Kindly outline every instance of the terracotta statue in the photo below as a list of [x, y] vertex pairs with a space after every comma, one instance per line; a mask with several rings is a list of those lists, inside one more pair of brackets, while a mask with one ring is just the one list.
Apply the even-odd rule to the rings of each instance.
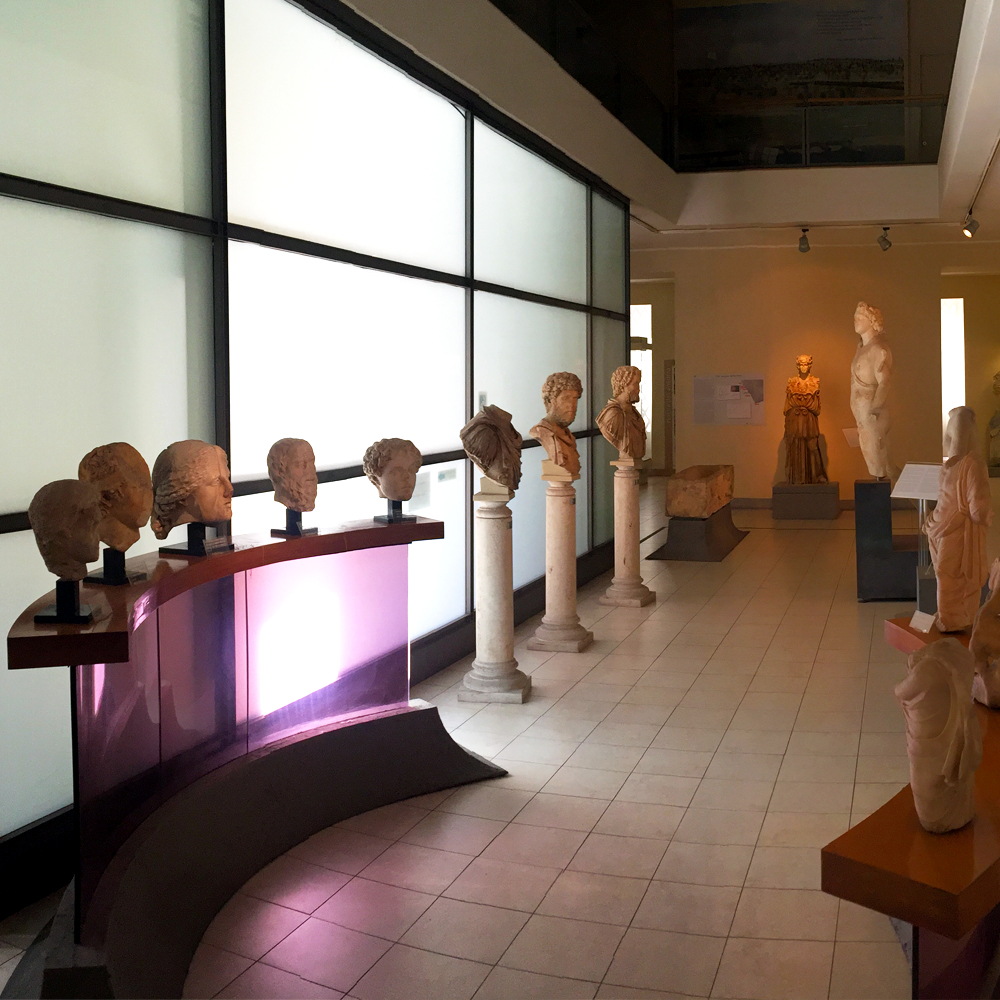
[[269, 450], [267, 457], [268, 475], [274, 488], [274, 500], [289, 509], [298, 512], [308, 512], [315, 508], [318, 486], [314, 452], [309, 442], [303, 439], [283, 438], [275, 442]]
[[925, 520], [923, 529], [927, 536], [937, 581], [937, 626], [941, 632], [961, 631], [973, 624], [980, 602], [981, 589], [988, 576], [986, 538], [992, 515], [988, 470], [978, 451], [974, 410], [964, 406], [951, 409], [944, 439], [945, 459], [940, 473], [937, 505]]
[[422, 463], [421, 453], [411, 441], [398, 438], [388, 438], [373, 443], [366, 451], [363, 457], [363, 469], [367, 477], [377, 487], [380, 497], [390, 500], [406, 501], [411, 498], [416, 482], [416, 474]]
[[786, 390], [784, 439], [786, 451], [785, 465], [787, 482], [791, 484], [808, 484], [827, 483], [828, 479], [819, 443], [818, 417], [821, 411], [819, 378], [811, 374], [812, 356], [804, 354], [797, 357], [796, 364], [799, 375], [788, 379]]
[[87, 576], [87, 563], [97, 561], [99, 554], [99, 527], [104, 516], [101, 493], [95, 484], [78, 480], [60, 480], [45, 485], [35, 494], [29, 506], [28, 517], [37, 545], [48, 570], [63, 580], [78, 581]]
[[605, 439], [619, 450], [620, 459], [641, 460], [646, 453], [646, 429], [642, 416], [634, 405], [639, 400], [641, 375], [640, 368], [628, 365], [617, 367], [611, 377], [612, 397], [597, 417], [597, 425]]
[[100, 526], [100, 540], [114, 550], [125, 552], [140, 538], [139, 530], [149, 521], [153, 503], [153, 490], [148, 466], [138, 451], [128, 443], [118, 442], [99, 447], [87, 454], [79, 465], [78, 476], [81, 481], [94, 483], [100, 491], [103, 515]]
[[973, 698], [991, 708], [1000, 708], [1000, 558], [993, 562], [989, 576], [990, 596], [978, 611], [973, 629], [969, 647], [974, 659], [976, 674], [973, 685]]
[[486, 477], [512, 490], [517, 490], [521, 477], [521, 455], [522, 437], [512, 425], [511, 414], [494, 405], [487, 405], [464, 426], [459, 435], [467, 455]]
[[[1000, 408], [994, 414], [988, 425], [988, 465], [993, 466], [1000, 466]], [[1000, 371], [993, 376], [993, 391], [994, 395], [1000, 396]]]
[[233, 491], [225, 452], [221, 447], [198, 440], [187, 440], [173, 443], [158, 456], [154, 464], [152, 475], [154, 498], [151, 526], [157, 539], [164, 539], [175, 526], [190, 522], [213, 524], [231, 520]]
[[577, 405], [583, 391], [582, 383], [576, 375], [570, 372], [558, 372], [549, 375], [543, 384], [542, 398], [546, 411], [546, 416], [530, 430], [530, 436], [540, 441], [550, 460], [570, 474], [574, 479], [579, 477], [580, 461], [575, 439], [569, 428], [576, 416]]
[[974, 774], [982, 759], [982, 737], [972, 700], [974, 669], [972, 654], [954, 638], [948, 637], [930, 644], [909, 656], [907, 677], [896, 686], [895, 693], [905, 715], [907, 747], [910, 769], [910, 782], [917, 814], [921, 824], [928, 832], [943, 833], [963, 827], [973, 819], [975, 813], [973, 800]]
[[877, 480], [886, 479], [890, 473], [887, 446], [887, 436], [890, 426], [887, 399], [892, 372], [892, 354], [883, 337], [883, 317], [879, 309], [859, 301], [854, 317], [854, 329], [861, 339], [851, 364], [851, 382], [850, 401], [851, 409], [857, 423], [860, 447], [870, 474]]

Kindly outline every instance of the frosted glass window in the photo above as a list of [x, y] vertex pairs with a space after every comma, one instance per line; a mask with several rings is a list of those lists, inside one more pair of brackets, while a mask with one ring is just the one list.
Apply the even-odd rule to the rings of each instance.
[[572, 429], [582, 429], [587, 426], [588, 400], [586, 370], [586, 315], [575, 311], [541, 305], [490, 293], [477, 292], [475, 296], [474, 371], [474, 403], [477, 409], [486, 404], [494, 404], [511, 413], [513, 424], [525, 439], [528, 432], [545, 414], [541, 396], [542, 385], [550, 373], [569, 370], [579, 376], [584, 388]]
[[592, 304], [598, 307], [621, 312], [625, 312], [625, 237], [626, 211], [597, 193], [592, 191]]
[[312, 442], [319, 469], [359, 465], [366, 448], [377, 439], [396, 436], [411, 439], [424, 454], [460, 448], [458, 433], [465, 421], [465, 293], [464, 289], [233, 241], [230, 246], [231, 465], [237, 479], [266, 477], [266, 455], [272, 443], [282, 437], [302, 437]]
[[[0, 837], [69, 804], [73, 796], [70, 730], [69, 671], [65, 668], [36, 669], [8, 671], [6, 645], [4, 641], [0, 646]], [[16, 618], [29, 604], [54, 587], [54, 578], [45, 568], [30, 530], [0, 535], [0, 632], [5, 636]]]
[[474, 213], [475, 273], [479, 279], [573, 301], [586, 302], [587, 289], [586, 187], [543, 159], [476, 120], [474, 142]]
[[0, 171], [200, 215], [210, 215], [208, 112], [207, 3], [203, 0], [10, 0], [0, 4]]
[[213, 439], [213, 394], [209, 241], [151, 226], [0, 197], [0, 359], [0, 513], [25, 510], [37, 489], [51, 480], [76, 477], [79, 461], [91, 448], [113, 441], [130, 441], [152, 466], [157, 454], [171, 442], [189, 437]]
[[629, 363], [629, 357], [626, 351], [626, 342], [627, 330], [624, 322], [609, 319], [604, 317], [594, 316], [592, 320], [592, 394], [595, 419], [600, 411], [611, 397], [611, 375], [616, 368]]
[[576, 493], [576, 549], [577, 555], [581, 555], [589, 550], [589, 490], [590, 440], [585, 438], [577, 441], [578, 450], [581, 464], [580, 477], [575, 483]]
[[230, 0], [226, 4], [228, 191], [230, 219], [236, 222], [450, 272], [465, 273], [465, 121], [464, 112], [285, 0]]
[[614, 531], [613, 476], [615, 471], [610, 462], [618, 459], [618, 451], [600, 435], [591, 439], [593, 444], [593, 543], [595, 547], [614, 538]]
[[541, 463], [545, 456], [544, 448], [534, 447], [522, 451], [522, 479], [513, 499], [508, 505], [512, 513], [513, 586], [517, 588], [545, 575], [545, 491], [548, 484], [541, 480]]

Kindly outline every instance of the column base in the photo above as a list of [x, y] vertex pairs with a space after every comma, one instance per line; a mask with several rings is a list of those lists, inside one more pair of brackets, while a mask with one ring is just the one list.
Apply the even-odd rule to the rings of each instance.
[[643, 607], [655, 601], [656, 594], [642, 583], [628, 583], [620, 584], [613, 582], [606, 591], [599, 599], [599, 603], [603, 605], [638, 608]]
[[504, 703], [523, 704], [529, 699], [531, 688], [531, 678], [517, 668], [516, 660], [512, 660], [507, 664], [482, 664], [477, 660], [472, 663], [472, 668], [465, 676], [463, 686], [457, 693], [457, 700], [461, 702], [484, 703]]
[[526, 642], [526, 647], [530, 650], [557, 652], [581, 652], [593, 643], [593, 634], [578, 623], [574, 625], [561, 625], [547, 624], [543, 621], [536, 631], [533, 637]]

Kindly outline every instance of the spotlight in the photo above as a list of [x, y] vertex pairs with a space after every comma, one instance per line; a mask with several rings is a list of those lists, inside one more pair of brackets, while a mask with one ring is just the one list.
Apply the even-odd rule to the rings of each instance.
[[807, 235], [809, 229], [805, 228], [801, 229], [802, 234], [798, 243], [798, 248], [801, 253], [806, 253], [810, 251], [810, 246]]
[[963, 226], [963, 232], [966, 237], [971, 238], [975, 235], [979, 227], [979, 223], [970, 214]]
[[892, 245], [892, 244], [887, 235], [890, 227], [883, 227], [883, 232], [876, 240], [877, 243], [883, 251], [887, 251]]

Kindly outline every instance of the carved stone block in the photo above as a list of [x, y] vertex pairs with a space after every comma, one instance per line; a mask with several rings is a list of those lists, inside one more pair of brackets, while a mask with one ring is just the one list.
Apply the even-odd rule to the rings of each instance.
[[707, 518], [731, 501], [734, 489], [734, 465], [693, 465], [668, 478], [667, 485], [666, 514], [673, 517], [690, 517]]

